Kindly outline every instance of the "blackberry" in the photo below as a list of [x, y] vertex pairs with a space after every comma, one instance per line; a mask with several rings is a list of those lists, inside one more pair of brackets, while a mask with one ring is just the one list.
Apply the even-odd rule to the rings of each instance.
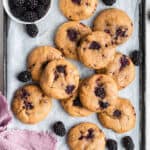
[[26, 10], [26, 7], [22, 6], [20, 7], [18, 7], [11, 9], [11, 11], [15, 17], [19, 17], [19, 18], [23, 15]]
[[38, 13], [38, 18], [42, 18], [46, 13], [47, 12], [44, 6], [45, 5], [39, 5], [36, 9], [37, 15]]
[[38, 16], [36, 12], [32, 11], [26, 11], [24, 14], [24, 16], [22, 18], [23, 21], [33, 22], [37, 20], [38, 20]]
[[104, 4], [108, 5], [109, 6], [113, 5], [116, 1], [117, 0], [103, 0]]
[[24, 71], [20, 73], [19, 74], [17, 77], [19, 81], [23, 82], [27, 82], [31, 80], [31, 73], [27, 71]]
[[26, 7], [32, 10], [36, 8], [38, 5], [38, 0], [26, 0]]
[[51, 0], [39, 0], [40, 3], [44, 5], [49, 5]]
[[34, 24], [30, 24], [26, 25], [26, 30], [27, 32], [30, 37], [36, 37], [39, 31], [38, 32], [38, 27]]
[[26, 0], [14, 0], [11, 2], [15, 5], [13, 6], [19, 7], [24, 5], [25, 1]]
[[134, 150], [134, 144], [132, 138], [130, 136], [126, 136], [122, 138], [122, 144], [126, 149], [127, 150]]
[[109, 150], [117, 150], [117, 146], [118, 148], [117, 143], [116, 141], [112, 139], [108, 139], [106, 143], [106, 145], [108, 149]]
[[142, 53], [139, 51], [136, 50], [134, 51], [130, 54], [130, 56], [133, 62], [136, 66], [139, 66], [142, 62]]
[[53, 129], [56, 135], [60, 136], [64, 136], [66, 134], [66, 130], [64, 125], [63, 122], [59, 121], [57, 122], [53, 125]]

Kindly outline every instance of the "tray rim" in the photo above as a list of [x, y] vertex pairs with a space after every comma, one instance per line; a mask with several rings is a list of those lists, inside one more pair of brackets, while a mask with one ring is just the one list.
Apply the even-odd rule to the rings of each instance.
[[[139, 103], [141, 111], [140, 116], [140, 127], [141, 131], [140, 142], [140, 149], [142, 150], [146, 150], [146, 113], [146, 76], [146, 18], [145, 14], [146, 6], [146, 0], [141, 0], [140, 4], [139, 5], [139, 17], [140, 15], [139, 24], [139, 48], [143, 55], [143, 61], [140, 67], [140, 88], [141, 86], [139, 93], [140, 93], [139, 98], [140, 99]], [[7, 39], [8, 31], [7, 33], [8, 25], [8, 17], [3, 7], [3, 91], [4, 95], [7, 95]]]

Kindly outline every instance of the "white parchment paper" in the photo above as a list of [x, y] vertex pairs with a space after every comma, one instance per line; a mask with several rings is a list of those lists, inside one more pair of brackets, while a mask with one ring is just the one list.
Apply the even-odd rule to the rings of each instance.
[[[16, 77], [19, 72], [26, 69], [26, 57], [28, 54], [34, 47], [42, 45], [50, 45], [54, 46], [53, 39], [56, 30], [59, 25], [68, 20], [60, 13], [58, 6], [58, 0], [52, 0], [51, 9], [50, 13], [44, 21], [38, 24], [40, 32], [38, 37], [33, 39], [33, 38], [28, 37], [24, 29], [24, 26], [16, 23], [9, 19], [8, 42], [7, 71], [7, 96], [10, 106], [13, 97], [14, 91], [19, 87], [24, 85], [18, 81]], [[88, 117], [80, 118], [74, 118], [70, 116], [63, 110], [58, 101], [53, 100], [53, 104], [52, 111], [46, 119], [40, 123], [36, 125], [27, 125], [23, 124], [14, 118], [12, 122], [8, 128], [14, 128], [34, 130], [43, 131], [51, 131], [51, 125], [56, 121], [60, 120], [64, 122], [68, 131], [72, 126], [81, 122], [92, 122], [97, 124], [105, 133], [107, 138], [112, 138], [117, 140], [119, 145], [119, 150], [122, 150], [121, 144], [121, 138], [125, 135], [129, 135], [133, 138], [135, 145], [135, 150], [139, 150], [141, 133], [140, 128], [140, 118], [139, 95], [139, 68], [136, 68], [136, 78], [134, 82], [128, 87], [120, 92], [120, 96], [130, 99], [135, 107], [137, 115], [137, 121], [135, 129], [125, 134], [117, 134], [112, 131], [102, 127], [97, 118], [97, 115], [95, 114]], [[127, 12], [132, 19], [134, 23], [134, 31], [133, 35], [128, 42], [124, 44], [117, 48], [117, 50], [126, 54], [129, 54], [132, 50], [139, 49], [139, 40], [138, 36], [139, 28], [139, 6], [140, 0], [117, 0], [117, 3], [113, 7], [122, 9]], [[100, 1], [96, 12], [94, 16], [88, 20], [82, 22], [88, 25], [92, 25], [92, 21], [99, 11], [110, 7], [107, 7]], [[72, 61], [79, 68], [81, 76], [84, 77], [91, 74], [92, 71], [84, 67], [80, 64], [76, 62]], [[58, 137], [58, 143], [57, 150], [68, 150], [65, 137], [63, 138]]]

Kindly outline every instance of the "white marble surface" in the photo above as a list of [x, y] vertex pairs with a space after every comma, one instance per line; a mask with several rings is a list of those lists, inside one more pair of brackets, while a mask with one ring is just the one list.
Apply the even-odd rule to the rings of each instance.
[[[52, 45], [51, 40], [50, 40], [46, 40], [50, 38], [50, 35], [53, 36], [53, 33], [49, 32], [47, 32], [43, 35], [42, 33], [42, 38], [45, 39], [41, 41], [41, 38], [34, 39], [30, 39], [30, 41], [25, 41], [26, 34], [25, 36], [22, 40], [22, 38], [19, 39], [25, 44], [25, 48], [20, 51], [24, 52], [24, 56], [20, 56], [16, 58], [17, 62], [17, 63], [14, 64], [19, 67], [18, 68], [13, 74], [14, 75], [19, 71], [25, 66], [25, 55], [28, 53], [29, 49], [27, 45], [28, 42], [33, 43], [33, 46], [31, 43], [30, 48], [31, 48], [38, 44], [39, 45], [45, 44], [49, 44], [49, 41]], [[147, 150], [149, 150], [150, 148], [150, 144], [148, 144], [148, 143], [150, 139], [150, 128], [149, 130], [150, 123], [150, 119], [148, 119], [148, 115], [147, 115]], [[49, 117], [55, 114], [57, 109], [61, 109], [57, 102], [55, 102], [55, 108], [56, 110], [49, 116], [45, 122], [47, 127], [49, 127]], [[116, 7], [121, 7], [126, 10], [127, 12], [134, 11], [130, 8], [126, 8], [126, 9], [123, 7], [128, 4], [126, 3], [130, 4], [130, 0], [126, 0], [125, 5], [122, 5], [121, 6], [121, 2], [117, 2], [120, 4]], [[21, 25], [17, 25], [18, 27], [13, 33], [13, 37], [14, 36], [18, 36], [19, 37], [18, 31], [22, 33], [23, 33], [23, 30]], [[150, 69], [148, 69], [150, 65], [150, 61], [147, 61], [147, 83], [148, 83], [150, 83]], [[69, 118], [70, 119], [71, 119], [74, 124], [75, 121], [76, 123], [78, 122], [86, 120], [93, 120], [93, 118], [96, 119], [96, 116], [93, 116], [86, 119], [86, 118], [81, 119], [77, 121], [73, 118]], [[121, 136], [116, 135], [111, 132], [108, 133], [108, 130], [104, 130], [106, 131], [108, 136], [110, 136], [114, 138], [121, 137]], [[29, 127], [31, 129], [36, 129], [41, 128], [42, 130], [45, 129], [47, 129], [40, 124], [35, 127], [33, 126]], [[59, 17], [61, 18], [58, 19], [54, 21], [59, 25], [59, 23], [64, 21], [64, 18]], [[147, 100], [148, 97], [150, 93], [150, 89], [147, 84], [147, 91], [146, 96], [147, 96], [146, 100]], [[130, 44], [127, 46], [124, 47], [128, 49], [134, 48], [138, 48], [134, 45], [132, 48]], [[19, 127], [22, 128], [28, 128], [28, 127], [23, 125], [17, 122], [17, 126], [19, 124]], [[10, 94], [12, 94], [12, 92], [16, 89], [11, 90], [13, 87], [13, 85], [11, 83], [12, 86], [9, 87], [10, 91], [11, 91]], [[60, 146], [63, 147], [63, 150], [66, 150], [66, 148], [63, 143], [60, 143]], [[148, 53], [150, 53], [148, 50], [150, 47], [150, 45], [148, 48], [148, 41], [147, 43], [147, 56], [148, 58]], [[146, 101], [146, 105], [147, 107], [150, 106], [150, 101]], [[148, 25], [147, 26], [147, 36], [148, 38], [148, 33], [150, 33], [150, 28], [148, 30]], [[137, 136], [136, 131], [138, 131], [138, 129], [137, 129], [133, 131], [135, 135], [133, 136]], [[128, 93], [129, 91], [128, 89], [126, 92], [120, 93], [125, 96], [127, 91]], [[1, 37], [3, 32], [2, 27], [3, 26], [0, 26], [1, 28], [1, 33], [0, 31]], [[69, 119], [68, 118], [68, 117], [64, 112], [61, 114], [66, 115], [65, 118], [65, 119]], [[56, 118], [52, 121], [55, 121], [55, 119], [58, 119], [62, 116], [56, 116]], [[147, 8], [148, 7], [148, 5], [150, 9], [150, 1], [148, 0], [149, 5], [147, 4]], [[147, 114], [148, 114], [150, 113], [150, 108], [149, 110], [147, 109]], [[131, 14], [132, 19], [137, 16], [132, 15]], [[20, 83], [16, 83], [18, 84], [14, 86], [20, 86]], [[14, 22], [13, 21], [11, 25], [16, 25]], [[0, 59], [1, 62], [0, 63], [2, 67], [2, 59]], [[126, 53], [128, 52], [124, 50], [123, 49], [123, 48], [121, 49]], [[132, 88], [135, 86], [133, 85], [132, 84], [130, 88]], [[2, 46], [2, 39], [1, 41], [0, 46]], [[47, 26], [48, 27], [47, 25], [44, 30], [47, 30]], [[129, 97], [133, 94], [129, 94], [128, 97], [131, 98]], [[56, 17], [54, 16], [56, 15], [52, 14], [53, 17]], [[13, 79], [14, 82], [17, 82], [15, 81], [17, 80]], [[2, 20], [2, 14], [0, 14]], [[9, 101], [11, 98], [9, 95]], [[12, 127], [15, 127], [15, 125], [12, 125]], [[70, 127], [70, 125], [66, 126], [69, 127]], [[146, 23], [149, 24], [150, 27], [150, 24], [150, 23]], [[57, 27], [53, 27], [54, 29]], [[137, 144], [138, 146], [138, 142], [137, 140]], [[13, 51], [16, 52], [17, 54], [17, 51]], [[97, 121], [93, 121], [96, 122], [97, 124]], [[133, 1], [135, 2], [137, 0]], [[40, 25], [41, 27], [43, 26], [41, 25]], [[135, 137], [136, 139], [138, 138], [136, 137]], [[138, 148], [135, 149], [138, 150]], [[120, 1], [122, 0], [117, 0]], [[134, 10], [136, 9], [135, 7]], [[53, 20], [48, 20], [51, 21]], [[12, 34], [12, 33], [8, 33], [11, 34]], [[19, 65], [22, 64], [24, 65]], [[133, 133], [128, 133], [131, 134]], [[1, 4], [0, 6], [1, 8]], [[136, 38], [135, 40], [137, 40]], [[50, 24], [51, 26], [51, 23]], [[150, 37], [149, 38], [150, 40]], [[15, 50], [15, 47], [14, 48]], [[0, 68], [1, 70], [1, 67]], [[138, 110], [138, 107], [137, 108]]]

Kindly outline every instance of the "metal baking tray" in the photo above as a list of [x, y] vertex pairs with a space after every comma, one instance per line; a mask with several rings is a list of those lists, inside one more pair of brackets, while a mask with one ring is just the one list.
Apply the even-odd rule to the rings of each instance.
[[[146, 70], [146, 56], [145, 39], [145, 2], [146, 4], [145, 0], [141, 0], [140, 4], [139, 5], [139, 49], [142, 51], [143, 55], [143, 62], [139, 69], [139, 84], [140, 82], [139, 89], [139, 104], [140, 110], [139, 114], [140, 129], [140, 133], [138, 134], [140, 141], [138, 141], [139, 143], [139, 148], [135, 150], [141, 149], [139, 150], [145, 150], [146, 148], [146, 127], [145, 108], [145, 94]], [[9, 23], [8, 23], [10, 20], [4, 11], [5, 10], [2, 10], [3, 18], [3, 48], [1, 53], [4, 54], [0, 56], [0, 59], [3, 60], [3, 68], [0, 69], [3, 71], [3, 76], [2, 74], [1, 78], [3, 82], [2, 85], [3, 92], [6, 96], [7, 94], [7, 86], [9, 86], [9, 83], [7, 83], [7, 62], [7, 52], [8, 54], [7, 47], [7, 39], [8, 35]]]

